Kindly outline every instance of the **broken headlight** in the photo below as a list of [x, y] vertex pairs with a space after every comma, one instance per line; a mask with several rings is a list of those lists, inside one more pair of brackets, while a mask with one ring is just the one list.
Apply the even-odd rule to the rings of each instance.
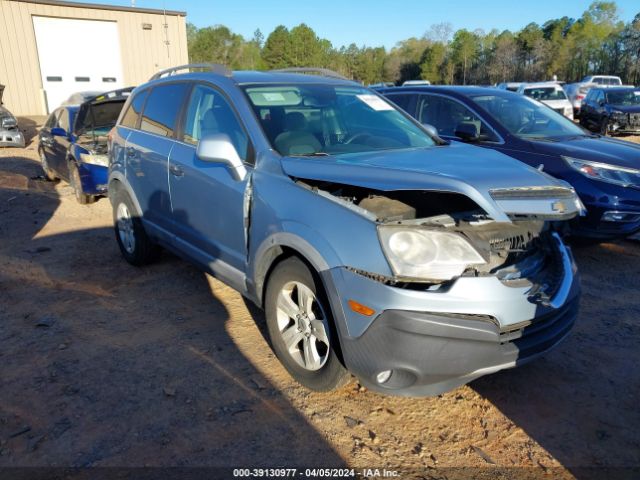
[[395, 276], [399, 278], [419, 280], [449, 280], [460, 275], [471, 265], [486, 264], [485, 260], [469, 242], [462, 236], [455, 233], [431, 230], [419, 227], [392, 225], [380, 225], [378, 230], [382, 248]]
[[100, 154], [80, 153], [80, 159], [82, 163], [100, 166], [109, 167], [109, 160], [107, 155]]
[[640, 170], [616, 166], [608, 164], [583, 160], [567, 157], [562, 157], [567, 163], [571, 167], [587, 177], [593, 179], [628, 187], [629, 186], [640, 186]]

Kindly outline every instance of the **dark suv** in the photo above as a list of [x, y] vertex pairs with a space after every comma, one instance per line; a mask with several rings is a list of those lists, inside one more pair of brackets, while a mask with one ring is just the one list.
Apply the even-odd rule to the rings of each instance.
[[380, 391], [408, 395], [435, 395], [481, 376], [528, 361], [551, 349], [567, 335], [576, 317], [579, 289], [575, 265], [560, 236], [563, 221], [577, 215], [580, 203], [571, 187], [500, 153], [433, 138], [419, 123], [374, 92], [331, 72], [233, 72], [208, 65], [202, 72], [177, 73], [190, 66], [168, 70], [134, 91], [114, 130], [110, 156], [109, 197], [112, 202], [116, 237], [124, 258], [136, 266], [154, 260], [160, 244], [233, 287], [264, 309], [273, 351], [294, 378], [311, 389], [328, 390], [346, 382], [350, 370], [364, 385]]
[[612, 135], [619, 134], [640, 134], [640, 89], [631, 87], [617, 87], [613, 88], [591, 88], [583, 102], [580, 123], [588, 129], [599, 133]]

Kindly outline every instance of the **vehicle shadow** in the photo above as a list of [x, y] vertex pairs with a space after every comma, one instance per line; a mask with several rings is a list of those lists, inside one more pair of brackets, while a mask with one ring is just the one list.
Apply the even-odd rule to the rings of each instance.
[[537, 442], [578, 478], [637, 478], [640, 462], [640, 437], [637, 432], [640, 418], [637, 402], [640, 397], [640, 359], [637, 353], [640, 337], [637, 321], [640, 305], [636, 282], [640, 245], [631, 241], [585, 246], [573, 250], [582, 276], [582, 290], [581, 309], [573, 331], [563, 343], [543, 357], [527, 365], [481, 378], [469, 385], [494, 404], [499, 410]]
[[25, 138], [25, 144], [28, 146], [35, 137], [36, 139], [38, 132], [39, 128], [43, 125], [46, 120], [46, 117], [32, 117], [22, 116], [17, 118], [19, 128], [22, 132]]
[[[89, 215], [88, 229], [72, 224], [77, 210], [61, 214], [60, 199], [52, 183], [30, 179], [39, 173], [37, 163], [27, 158], [14, 157], [4, 163], [0, 176], [0, 349], [0, 467], [66, 467], [107, 466], [130, 467], [240, 467], [345, 466], [344, 460], [289, 402], [287, 392], [276, 388], [263, 372], [278, 365], [238, 294], [175, 257], [166, 253], [156, 264], [141, 269], [130, 266], [120, 257], [113, 231], [101, 215]], [[245, 353], [259, 352], [251, 361]], [[68, 215], [67, 221], [60, 221], [59, 215]]]

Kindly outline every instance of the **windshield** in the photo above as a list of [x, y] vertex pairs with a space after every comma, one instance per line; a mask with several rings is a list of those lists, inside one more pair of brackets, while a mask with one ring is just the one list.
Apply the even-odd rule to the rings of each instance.
[[530, 88], [524, 89], [524, 95], [540, 101], [557, 100], [565, 100], [567, 99], [566, 95], [563, 90], [558, 88], [552, 87], [538, 87], [534, 88]]
[[635, 106], [640, 105], [640, 90], [630, 90], [626, 91], [606, 92], [607, 103], [614, 105], [627, 106]]
[[572, 136], [584, 136], [586, 132], [562, 115], [548, 107], [527, 97], [519, 95], [474, 95], [470, 96], [477, 104], [488, 112], [507, 130], [512, 134], [522, 138], [554, 138]]
[[288, 85], [245, 86], [244, 89], [273, 148], [284, 156], [332, 155], [336, 154], [425, 147], [433, 146], [435, 142], [423, 129], [381, 97], [364, 88], [353, 86], [336, 86], [316, 84], [292, 84]]

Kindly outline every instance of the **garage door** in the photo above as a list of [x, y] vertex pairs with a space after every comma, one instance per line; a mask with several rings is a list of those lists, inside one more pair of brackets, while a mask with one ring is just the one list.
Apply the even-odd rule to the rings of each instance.
[[117, 22], [42, 17], [34, 16], [33, 21], [36, 38], [42, 82], [46, 97], [49, 113], [55, 109], [73, 93], [88, 91], [102, 92], [123, 87], [118, 27]]

